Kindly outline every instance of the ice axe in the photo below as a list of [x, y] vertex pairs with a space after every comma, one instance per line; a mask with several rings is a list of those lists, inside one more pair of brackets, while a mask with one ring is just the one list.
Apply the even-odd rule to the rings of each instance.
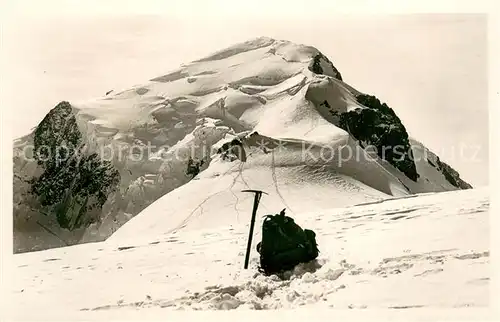
[[262, 194], [266, 194], [268, 193], [258, 190], [244, 190], [241, 192], [248, 192], [255, 193], [254, 200], [253, 210], [250, 225], [249, 235], [246, 254], [244, 266], [244, 270], [248, 268], [249, 258], [251, 249], [252, 239], [255, 221], [256, 214], [259, 202], [261, 198]]

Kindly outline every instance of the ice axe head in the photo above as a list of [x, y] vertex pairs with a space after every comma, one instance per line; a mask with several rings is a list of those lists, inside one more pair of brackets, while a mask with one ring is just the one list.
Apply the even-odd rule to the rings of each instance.
[[266, 194], [267, 196], [267, 193], [263, 191], [259, 190], [256, 190], [251, 189], [247, 190], [242, 190], [242, 192], [248, 192], [255, 193], [256, 198], [258, 198], [255, 200], [260, 200], [260, 199], [262, 195], [262, 194]]
[[249, 192], [261, 194], [266, 194], [267, 196], [267, 193], [263, 191], [259, 190], [254, 190], [250, 189], [248, 190], [242, 190], [242, 192]]

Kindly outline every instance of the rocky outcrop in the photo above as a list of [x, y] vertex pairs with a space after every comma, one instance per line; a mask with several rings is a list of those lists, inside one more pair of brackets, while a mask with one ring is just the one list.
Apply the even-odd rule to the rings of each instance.
[[191, 158], [189, 158], [188, 161], [186, 172], [186, 174], [192, 176], [192, 178], [194, 178], [198, 175], [201, 170], [200, 168], [204, 165], [205, 161], [206, 160], [194, 160]]
[[321, 74], [321, 75], [325, 74], [324, 67], [326, 67], [332, 70], [335, 78], [342, 81], [342, 77], [339, 71], [338, 71], [330, 60], [320, 52], [314, 56], [311, 63], [309, 67], [310, 70], [316, 74]]
[[31, 192], [39, 201], [43, 212], [54, 214], [60, 227], [70, 230], [89, 226], [90, 224], [100, 220], [101, 210], [109, 195], [115, 191], [120, 179], [119, 173], [109, 161], [101, 160], [97, 154], [87, 152], [86, 144], [82, 143], [82, 135], [79, 130], [71, 106], [68, 102], [61, 102], [44, 118], [37, 128], [34, 134], [34, 157], [37, 163], [43, 170], [42, 174], [38, 177], [31, 179]]
[[224, 143], [217, 151], [218, 154], [221, 154], [221, 158], [224, 160], [228, 160], [232, 161], [240, 159], [239, 160], [245, 163], [246, 159], [246, 153], [240, 138], [234, 138], [232, 141]]
[[429, 159], [427, 160], [430, 165], [434, 167], [443, 174], [447, 181], [454, 186], [460, 189], [470, 189], [474, 188], [468, 183], [461, 179], [459, 173], [454, 169], [450, 166], [444, 162], [440, 160], [440, 158], [436, 156], [436, 164], [435, 164], [431, 161]]
[[392, 109], [388, 107], [385, 103], [381, 103], [375, 96], [361, 94], [355, 98], [363, 107], [349, 111], [340, 115], [340, 119], [339, 126], [361, 142], [364, 148], [373, 148], [379, 157], [385, 160], [405, 174], [409, 178], [416, 182], [419, 176], [417, 172], [407, 131], [401, 121]]
[[[182, 117], [176, 112], [157, 118], [160, 109], [155, 110], [147, 124], [139, 124], [125, 131], [102, 125], [64, 100], [50, 111], [31, 134], [14, 141], [14, 252], [22, 252], [104, 240], [126, 222], [163, 195], [190, 181], [210, 164], [210, 156], [205, 153], [224, 136], [229, 128], [208, 124], [203, 117], [189, 116]], [[187, 158], [192, 154], [193, 159]]]

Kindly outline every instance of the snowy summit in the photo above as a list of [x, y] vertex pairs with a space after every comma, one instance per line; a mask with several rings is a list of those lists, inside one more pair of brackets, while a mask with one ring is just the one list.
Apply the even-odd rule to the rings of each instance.
[[[373, 93], [363, 92], [344, 82], [340, 72], [329, 59], [314, 47], [263, 37], [237, 44], [129, 89], [108, 91], [103, 97], [81, 102], [63, 101], [53, 108], [31, 134], [14, 141], [14, 252], [53, 249], [16, 255], [21, 289], [14, 291], [21, 307], [58, 305], [76, 311], [142, 308], [257, 309], [322, 305], [329, 307], [372, 307], [471, 306], [487, 304], [488, 218], [489, 195], [485, 189], [473, 189], [456, 171], [408, 134], [394, 107], [390, 107]], [[253, 197], [243, 189], [259, 189], [267, 192], [260, 204], [254, 240], [259, 240], [260, 217], [286, 209], [299, 223], [315, 229], [321, 254], [316, 264], [299, 266], [288, 281], [253, 275], [259, 258], [253, 247], [250, 270], [242, 270]], [[107, 280], [110, 286], [103, 293], [88, 295], [84, 285], [95, 279]], [[464, 292], [452, 281], [458, 275], [469, 291]], [[479, 264], [464, 275], [460, 271], [466, 263]], [[406, 290], [395, 295], [394, 284], [405, 283]], [[474, 241], [467, 244], [461, 238], [466, 231]], [[31, 299], [38, 291], [45, 295], [43, 301]], [[61, 269], [63, 273], [46, 277], [47, 271]], [[96, 241], [103, 243], [57, 248]]]
[[[449, 166], [408, 135], [402, 123], [392, 109], [343, 82], [340, 73], [328, 59], [313, 47], [267, 38], [258, 38], [225, 49], [140, 85], [85, 102], [60, 102], [41, 122], [34, 132], [16, 141], [14, 149], [16, 251], [27, 251], [105, 239], [125, 223], [145, 209], [132, 230], [139, 235], [139, 221], [163, 232], [176, 229], [198, 204], [214, 193], [219, 194], [206, 201], [219, 208], [219, 218], [228, 224], [235, 222], [237, 211], [249, 212], [247, 205], [240, 203], [236, 194], [250, 183], [254, 189], [276, 190], [276, 194], [266, 199], [271, 208], [280, 207], [284, 199], [293, 210], [314, 210], [297, 197], [306, 194], [316, 208], [344, 206], [360, 202], [424, 192], [448, 191], [468, 187]], [[219, 148], [235, 139], [241, 142], [245, 160], [226, 158]], [[384, 161], [374, 147], [388, 144], [398, 147], [402, 153], [394, 157], [388, 153]], [[214, 219], [201, 216], [201, 227], [214, 223]], [[180, 195], [190, 195], [173, 204]], [[116, 235], [124, 235], [128, 229], [124, 228]]]

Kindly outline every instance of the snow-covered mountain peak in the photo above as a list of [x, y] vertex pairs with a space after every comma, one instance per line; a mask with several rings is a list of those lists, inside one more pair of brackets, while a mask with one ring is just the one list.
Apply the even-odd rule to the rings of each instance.
[[[92, 100], [60, 103], [43, 119], [35, 131], [14, 142], [14, 205], [15, 247], [18, 252], [106, 239], [115, 232], [134, 232], [134, 222], [141, 222], [140, 227], [158, 226], [158, 233], [221, 223], [230, 223], [242, 209], [249, 207], [237, 193], [245, 187], [273, 190], [265, 211], [273, 212], [287, 205], [298, 212], [305, 210], [301, 198], [312, 198], [317, 208], [329, 208], [417, 193], [454, 190], [471, 187], [460, 179], [458, 173], [409, 136], [397, 113], [374, 96], [365, 94], [344, 82], [336, 66], [316, 48], [287, 41], [260, 37], [221, 50], [129, 89], [112, 91]], [[220, 217], [217, 221], [199, 214], [200, 204], [220, 207]], [[127, 227], [119, 228], [128, 221]]]

